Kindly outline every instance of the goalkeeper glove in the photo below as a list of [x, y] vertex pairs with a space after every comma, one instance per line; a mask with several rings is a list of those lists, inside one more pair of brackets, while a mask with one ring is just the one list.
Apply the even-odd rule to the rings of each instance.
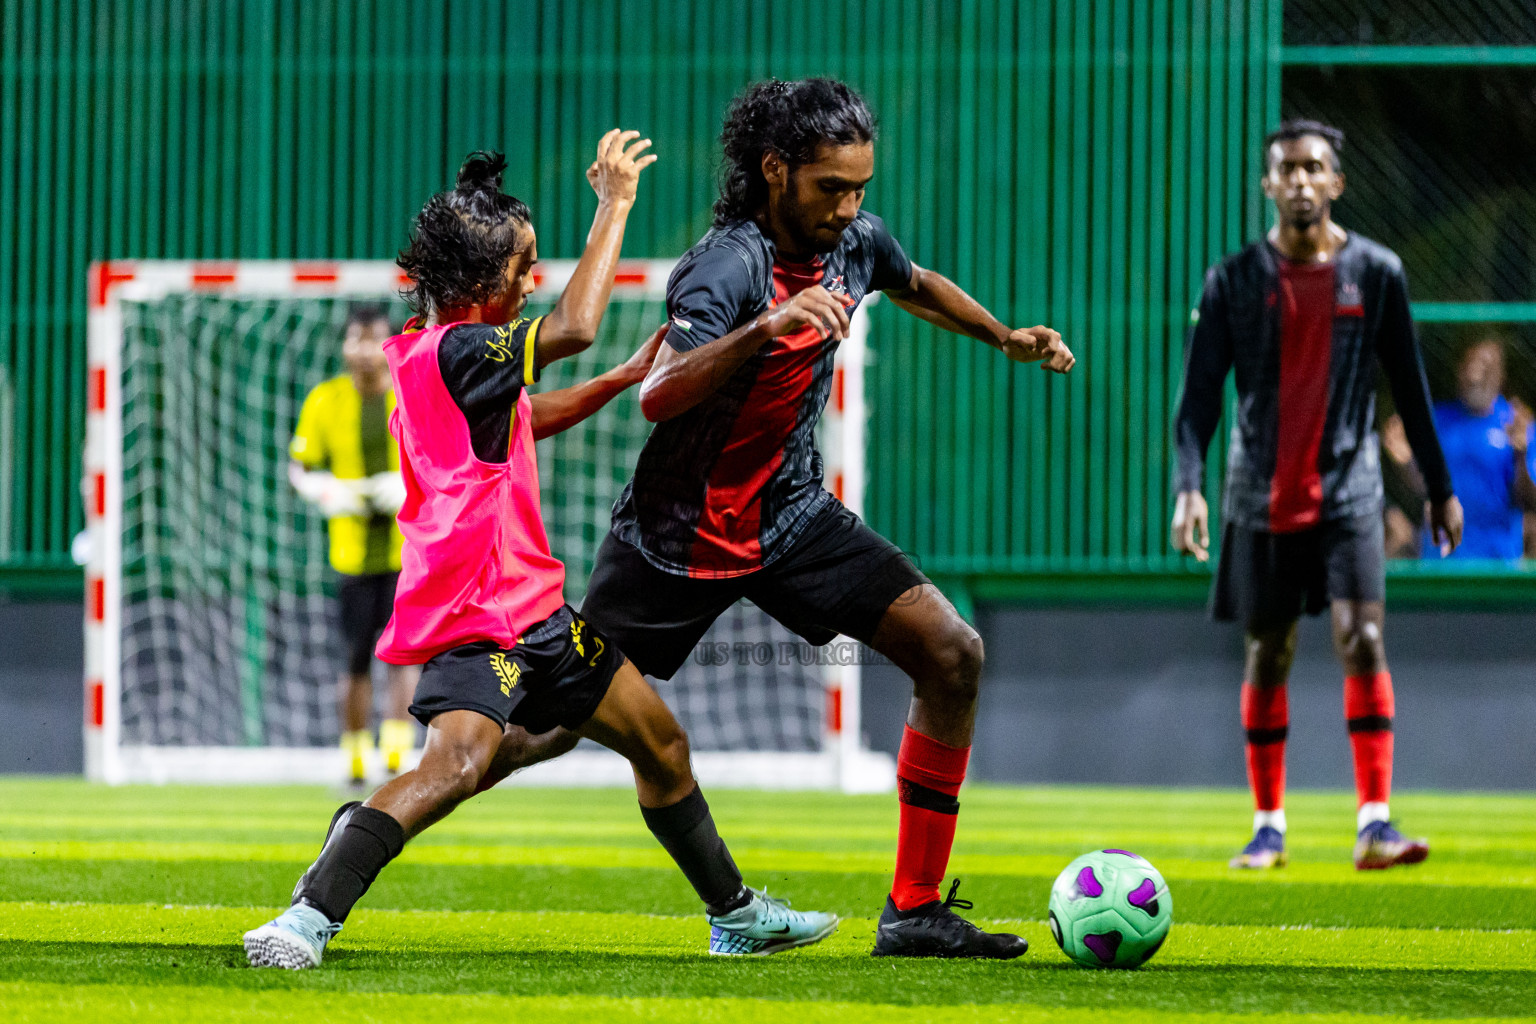
[[398, 472], [381, 472], [368, 477], [364, 483], [371, 506], [375, 512], [392, 516], [398, 513], [405, 500], [406, 492], [402, 475]]
[[327, 518], [362, 515], [367, 509], [361, 485], [364, 481], [342, 480], [325, 471], [308, 471], [296, 466], [291, 466], [289, 475], [292, 486], [304, 499], [314, 505]]

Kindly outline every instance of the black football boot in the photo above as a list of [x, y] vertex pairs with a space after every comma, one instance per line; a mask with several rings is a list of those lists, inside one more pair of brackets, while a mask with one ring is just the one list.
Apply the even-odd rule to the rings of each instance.
[[878, 923], [876, 941], [871, 955], [878, 956], [1007, 959], [1017, 958], [1027, 952], [1028, 944], [1024, 938], [1010, 933], [988, 933], [957, 915], [953, 909], [970, 910], [974, 904], [956, 897], [960, 881], [957, 877], [953, 882], [945, 899], [924, 904], [907, 911], [898, 910], [889, 897]]

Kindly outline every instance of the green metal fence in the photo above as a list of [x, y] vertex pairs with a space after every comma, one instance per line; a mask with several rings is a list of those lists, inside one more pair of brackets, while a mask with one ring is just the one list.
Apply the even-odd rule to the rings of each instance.
[[878, 413], [871, 516], [938, 571], [1052, 563], [1163, 566], [1161, 510], [1166, 503], [1165, 430], [1184, 312], [1203, 265], [1257, 229], [1254, 140], [1277, 106], [1278, 4], [1064, 0], [1054, 3], [740, 3], [261, 2], [192, 4], [153, 0], [43, 4], [10, 0], [0, 7], [0, 360], [17, 379], [8, 569], [61, 567], [80, 517], [76, 490], [85, 262], [100, 257], [389, 257], [410, 215], [470, 148], [497, 144], [510, 152], [512, 185], [532, 204], [546, 254], [576, 253], [593, 205], [580, 173], [596, 135], [615, 122], [644, 128], [662, 158], [645, 186], [626, 250], [631, 255], [678, 255], [707, 225], [720, 114], [730, 97], [752, 78], [820, 73], [843, 76], [868, 94], [883, 121], [878, 177], [868, 197], [919, 261], [946, 270], [1009, 319], [1063, 325], [1085, 360], [1071, 382], [1007, 368], [993, 353], [884, 316], [874, 380]]
[[1014, 54], [981, 62], [1013, 71], [996, 89], [1017, 102], [1017, 135], [1030, 141], [1016, 159], [999, 161], [961, 107], [957, 155], [936, 122], [924, 134], [939, 136], [929, 180], [941, 191], [952, 180], [982, 200], [973, 225], [919, 239], [915, 255], [951, 272], [1018, 324], [1047, 322], [1061, 330], [1081, 359], [1071, 378], [1051, 379], [1034, 367], [1014, 367], [978, 345], [943, 336], [886, 308], [874, 324], [871, 521], [919, 558], [935, 578], [981, 577], [995, 590], [1012, 576], [1020, 594], [1055, 597], [1067, 581], [1153, 581], [1188, 572], [1166, 545], [1170, 465], [1169, 425], [1177, 398], [1188, 310], [1208, 264], [1261, 231], [1260, 141], [1278, 111], [1279, 3], [1083, 3], [1067, 5], [1029, 25]]
[[[1454, 396], [1454, 364], [1465, 342], [1491, 336], [1506, 340], [1506, 392], [1536, 403], [1536, 209], [1528, 175], [1536, 156], [1536, 6], [1524, 0], [1285, 0], [1282, 60], [1283, 115], [1321, 117], [1343, 127], [1349, 135], [1344, 162], [1349, 185], [1337, 211], [1342, 222], [1393, 247], [1405, 260], [1433, 393], [1440, 399]], [[1470, 566], [1423, 561], [1393, 564], [1394, 594], [1476, 602], [1536, 605], [1536, 579], [1508, 566]]]
[[1204, 580], [1167, 553], [1169, 431], [1187, 315], [1204, 266], [1261, 230], [1258, 139], [1281, 110], [1281, 0], [1038, 0], [731, 2], [704, 0], [358, 0], [0, 0], [0, 421], [1, 457], [0, 590], [75, 589], [67, 544], [78, 527], [86, 264], [95, 258], [389, 258], [401, 243], [408, 218], [472, 148], [497, 146], [510, 154], [509, 185], [532, 205], [544, 254], [578, 253], [594, 203], [580, 173], [600, 132], [617, 123], [646, 131], [662, 159], [647, 176], [625, 250], [629, 256], [677, 256], [708, 226], [719, 120], [728, 99], [751, 79], [826, 74], [845, 78], [866, 93], [883, 121], [876, 180], [867, 197], [919, 262], [948, 272], [1009, 321], [1059, 326], [1083, 360], [1068, 380], [1009, 365], [983, 346], [936, 333], [887, 306], [875, 311], [870, 518], [940, 577], [970, 580], [981, 596], [1071, 596], [1074, 587], [1144, 597], [1196, 595]]

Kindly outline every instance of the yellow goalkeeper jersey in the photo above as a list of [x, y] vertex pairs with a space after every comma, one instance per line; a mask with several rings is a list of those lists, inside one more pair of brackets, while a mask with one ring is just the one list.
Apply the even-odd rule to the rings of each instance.
[[[340, 480], [362, 479], [384, 471], [400, 471], [398, 447], [388, 429], [388, 419], [396, 404], [393, 390], [366, 401], [358, 392], [350, 376], [344, 374], [318, 384], [304, 400], [290, 448], [291, 457], [309, 470], [327, 470]], [[392, 514], [332, 517], [329, 521], [330, 562], [335, 570], [348, 576], [400, 571], [402, 537]]]

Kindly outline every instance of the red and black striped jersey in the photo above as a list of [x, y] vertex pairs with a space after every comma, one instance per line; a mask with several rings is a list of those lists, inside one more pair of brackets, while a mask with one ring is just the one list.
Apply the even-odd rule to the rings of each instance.
[[1256, 241], [1209, 269], [1186, 351], [1183, 391], [1175, 422], [1178, 461], [1173, 483], [1179, 492], [1202, 489], [1207, 449], [1223, 413], [1225, 378], [1232, 371], [1238, 393], [1224, 488], [1223, 518], [1247, 529], [1278, 533], [1382, 512], [1383, 486], [1375, 421], [1378, 382], [1383, 371], [1432, 500], [1443, 500], [1451, 495], [1451, 480], [1436, 432], [1401, 259], [1387, 248], [1351, 231], [1330, 265], [1313, 268], [1289, 266], [1267, 240]]
[[[822, 463], [813, 432], [829, 397], [836, 341], [807, 328], [769, 341], [705, 399], [685, 413], [655, 425], [639, 456], [635, 473], [615, 505], [611, 530], [660, 569], [699, 578], [724, 578], [746, 574], [768, 564], [797, 537], [814, 514], [835, 498], [822, 487]], [[681, 352], [704, 345], [743, 327], [763, 311], [816, 284], [848, 294], [853, 309], [872, 291], [905, 288], [911, 280], [911, 262], [878, 217], [861, 211], [832, 251], [801, 264], [784, 261], [753, 221], [713, 229], [680, 260], [667, 283], [668, 343]]]

